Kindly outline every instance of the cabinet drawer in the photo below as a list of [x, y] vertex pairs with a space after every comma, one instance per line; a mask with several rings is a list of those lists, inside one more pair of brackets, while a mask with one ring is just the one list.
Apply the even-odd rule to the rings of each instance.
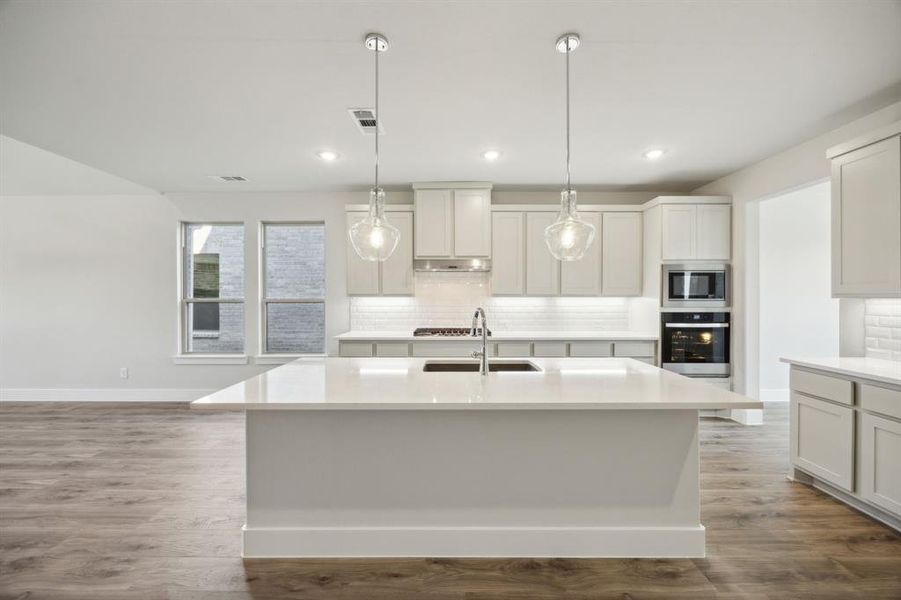
[[533, 355], [536, 357], [567, 357], [567, 344], [564, 342], [535, 342], [533, 345]]
[[866, 500], [901, 517], [901, 423], [864, 413], [860, 417], [860, 494]]
[[613, 342], [570, 342], [569, 347], [570, 357], [609, 357], [613, 355]]
[[527, 342], [497, 342], [496, 356], [501, 357], [527, 357], [531, 356], [531, 343]]
[[[446, 342], [442, 341], [430, 341], [426, 342], [412, 342], [412, 356], [417, 357], [462, 357], [469, 358], [474, 351], [481, 350], [481, 342], [471, 341], [462, 341], [458, 342], [450, 341]], [[489, 355], [493, 354], [492, 349], [493, 344], [488, 343], [488, 347]]]
[[870, 411], [896, 418], [901, 420], [901, 391], [883, 388], [868, 384], [858, 384], [858, 402], [861, 408]]
[[376, 345], [376, 356], [381, 357], [409, 357], [409, 342], [378, 342]]
[[823, 480], [849, 491], [853, 491], [854, 458], [854, 410], [848, 407], [841, 406], [793, 392], [791, 396], [791, 408], [790, 443], [792, 464]]
[[790, 386], [792, 390], [848, 405], [854, 405], [853, 385], [851, 381], [798, 369], [793, 367], [790, 374]]
[[614, 342], [614, 356], [621, 357], [654, 357], [654, 345], [652, 342], [640, 341], [626, 341], [624, 342]]
[[347, 342], [343, 341], [339, 343], [339, 355], [342, 357], [373, 357], [373, 342]]

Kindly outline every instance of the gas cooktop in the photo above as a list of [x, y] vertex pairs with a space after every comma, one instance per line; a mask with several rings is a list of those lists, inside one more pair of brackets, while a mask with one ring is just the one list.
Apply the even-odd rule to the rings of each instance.
[[[469, 328], [453, 327], [444, 327], [440, 328], [416, 328], [413, 333], [414, 336], [419, 337], [462, 337], [471, 335], [471, 331]], [[481, 335], [481, 329], [477, 329], [477, 336]], [[490, 329], [487, 332], [488, 337], [492, 335]]]

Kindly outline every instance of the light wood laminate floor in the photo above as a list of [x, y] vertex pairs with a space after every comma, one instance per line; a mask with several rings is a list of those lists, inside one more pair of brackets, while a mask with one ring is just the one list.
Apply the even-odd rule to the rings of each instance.
[[768, 405], [762, 427], [743, 427], [727, 421], [702, 421], [702, 522], [707, 526], [708, 558], [690, 560], [420, 560], [241, 560], [239, 531], [243, 522], [243, 414], [198, 412], [176, 404], [4, 403], [0, 408], [0, 598], [106, 599], [239, 600], [276, 598], [472, 600], [495, 598], [587, 599], [814, 598], [901, 598], [901, 536], [820, 492], [787, 481], [787, 405]]

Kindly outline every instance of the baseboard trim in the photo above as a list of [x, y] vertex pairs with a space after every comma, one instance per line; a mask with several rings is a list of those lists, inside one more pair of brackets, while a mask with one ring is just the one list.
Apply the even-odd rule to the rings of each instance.
[[188, 402], [213, 393], [213, 389], [146, 388], [102, 388], [98, 389], [78, 388], [0, 388], [0, 401], [32, 401], [49, 402], [53, 401], [106, 402]]
[[810, 486], [831, 496], [873, 519], [901, 533], [901, 519], [882, 509], [872, 505], [843, 490], [835, 487], [796, 467], [788, 475], [788, 480]]
[[467, 557], [474, 558], [507, 557], [616, 558], [701, 558], [705, 556], [705, 529], [703, 525], [680, 527], [378, 527], [349, 528], [341, 527], [259, 528], [243, 527], [243, 557], [248, 558], [336, 558]]
[[759, 389], [759, 399], [764, 402], [790, 402], [790, 390], [786, 388], [787, 389]]

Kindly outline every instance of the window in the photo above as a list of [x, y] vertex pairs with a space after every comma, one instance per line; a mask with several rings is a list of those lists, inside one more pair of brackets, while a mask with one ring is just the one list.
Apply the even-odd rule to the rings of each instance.
[[182, 353], [216, 354], [244, 353], [244, 227], [239, 224], [206, 224], [184, 223], [182, 227], [182, 250], [183, 272], [181, 310], [182, 320]]
[[325, 228], [323, 223], [264, 223], [261, 231], [262, 256], [262, 352], [280, 354], [325, 354]]

